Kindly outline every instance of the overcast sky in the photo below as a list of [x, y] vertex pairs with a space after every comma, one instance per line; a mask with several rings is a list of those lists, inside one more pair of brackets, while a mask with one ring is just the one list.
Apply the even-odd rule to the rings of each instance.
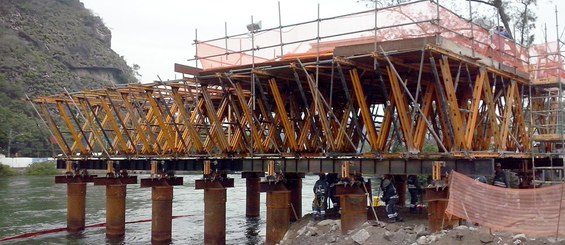
[[[195, 38], [195, 29], [198, 29], [198, 40], [205, 40], [224, 36], [224, 24], [227, 22], [229, 34], [239, 34], [246, 31], [245, 26], [250, 23], [252, 14], [255, 21], [261, 20], [264, 28], [274, 27], [278, 26], [278, 6], [276, 0], [253, 1], [249, 0], [212, 0], [204, 1], [170, 0], [153, 1], [145, 0], [81, 0], [85, 6], [101, 17], [112, 32], [112, 48], [119, 54], [124, 56], [129, 65], [137, 64], [141, 67], [140, 72], [144, 83], [156, 80], [158, 74], [163, 80], [176, 79], [173, 67], [174, 63], [194, 65], [186, 60], [194, 57], [195, 47], [191, 44]], [[342, 14], [360, 11], [368, 9], [364, 3], [359, 3], [355, 0], [282, 0], [281, 4], [282, 24], [286, 25], [316, 19], [318, 2], [320, 5], [320, 14], [322, 18]], [[555, 33], [554, 7], [557, 3], [561, 17], [565, 15], [565, 0], [540, 0], [538, 8], [539, 27], [546, 21], [550, 32]], [[560, 20], [560, 33], [565, 26], [565, 17]], [[554, 35], [549, 37], [556, 40]], [[539, 33], [543, 28], [538, 28]]]

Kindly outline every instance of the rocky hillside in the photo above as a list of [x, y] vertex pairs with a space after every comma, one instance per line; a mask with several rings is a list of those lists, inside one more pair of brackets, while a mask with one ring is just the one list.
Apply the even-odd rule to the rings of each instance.
[[98, 16], [94, 16], [79, 0], [0, 0], [0, 154], [8, 155], [8, 148], [10, 148], [10, 155], [47, 156], [52, 154], [48, 138], [48, 133], [40, 122], [38, 122], [30, 105], [22, 101], [26, 94], [32, 97], [60, 93], [65, 88], [71, 91], [76, 91], [117, 84], [137, 82], [130, 67], [126, 64], [125, 60], [111, 49], [111, 33]]

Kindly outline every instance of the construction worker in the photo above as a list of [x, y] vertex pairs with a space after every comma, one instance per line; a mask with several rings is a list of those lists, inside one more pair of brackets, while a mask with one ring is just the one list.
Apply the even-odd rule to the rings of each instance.
[[382, 183], [383, 193], [382, 201], [386, 203], [386, 210], [389, 222], [392, 223], [399, 221], [403, 221], [398, 215], [398, 214], [396, 210], [396, 204], [397, 204], [399, 200], [399, 196], [396, 189], [389, 179], [384, 179]]
[[495, 175], [493, 181], [493, 185], [496, 186], [504, 188], [509, 188], [510, 186], [508, 180], [506, 176], [506, 173], [502, 170], [501, 163], [496, 163], [495, 168]]
[[415, 175], [409, 175], [407, 181], [407, 186], [410, 196], [411, 200], [410, 201], [410, 213], [417, 213], [416, 206], [418, 202], [418, 196], [421, 192], [421, 187], [419, 183], [418, 177]]
[[314, 213], [314, 218], [317, 219], [324, 219], [327, 206], [327, 199], [329, 192], [329, 185], [326, 179], [326, 175], [322, 173], [320, 174], [319, 175], [319, 180], [317, 180], [313, 188], [313, 191], [315, 196], [312, 204], [312, 208]]

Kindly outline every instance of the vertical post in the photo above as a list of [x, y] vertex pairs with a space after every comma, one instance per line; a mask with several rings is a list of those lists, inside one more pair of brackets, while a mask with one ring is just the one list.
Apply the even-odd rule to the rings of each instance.
[[151, 240], [153, 244], [166, 244], [171, 242], [172, 224], [172, 210], [173, 188], [172, 186], [156, 186], [152, 188], [152, 221]]
[[299, 175], [295, 175], [291, 173], [286, 173], [287, 182], [285, 185], [287, 189], [291, 192], [290, 195], [290, 202], [291, 206], [289, 208], [290, 221], [292, 222], [296, 221], [302, 217], [302, 180]]
[[345, 194], [340, 196], [341, 218], [341, 228], [342, 234], [346, 234], [350, 231], [355, 229], [359, 226], [367, 221], [367, 198], [365, 194]]
[[80, 182], [82, 183], [67, 183], [67, 230], [71, 232], [75, 232], [79, 231], [84, 230], [85, 226], [85, 210], [86, 188], [86, 183]]
[[260, 178], [258, 177], [247, 177], [246, 180], [246, 217], [259, 217], [260, 215]]
[[273, 245], [278, 243], [284, 236], [290, 224], [289, 219], [290, 193], [290, 191], [274, 191], [270, 192], [267, 192], [267, 219], [266, 236], [266, 240], [265, 244], [269, 245]]
[[204, 244], [208, 244], [221, 245], [225, 244], [226, 238], [226, 188], [208, 188], [204, 190], [204, 211], [205, 215], [204, 220]]
[[120, 237], [125, 235], [125, 218], [126, 188], [126, 184], [120, 184], [116, 185], [107, 185], [106, 188], [106, 237]]

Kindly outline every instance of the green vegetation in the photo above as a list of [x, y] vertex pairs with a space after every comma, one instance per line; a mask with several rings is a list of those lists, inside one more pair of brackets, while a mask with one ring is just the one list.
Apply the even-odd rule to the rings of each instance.
[[16, 171], [7, 165], [0, 164], [0, 176], [13, 176], [17, 174]]
[[0, 54], [0, 153], [8, 156], [37, 157], [52, 156], [58, 154], [58, 146], [54, 146], [49, 133], [29, 103], [25, 101], [27, 95], [32, 98], [44, 95], [50, 95], [64, 92], [64, 87], [71, 92], [108, 86], [119, 83], [128, 83], [137, 82], [133, 71], [120, 56], [111, 49], [111, 32], [104, 24], [101, 18], [92, 14], [79, 0], [5, 0], [0, 5]]
[[53, 161], [48, 161], [46, 162], [34, 163], [29, 166], [26, 170], [26, 174], [29, 175], [39, 176], [52, 175], [56, 175], [60, 173], [60, 171], [56, 169], [56, 163]]

